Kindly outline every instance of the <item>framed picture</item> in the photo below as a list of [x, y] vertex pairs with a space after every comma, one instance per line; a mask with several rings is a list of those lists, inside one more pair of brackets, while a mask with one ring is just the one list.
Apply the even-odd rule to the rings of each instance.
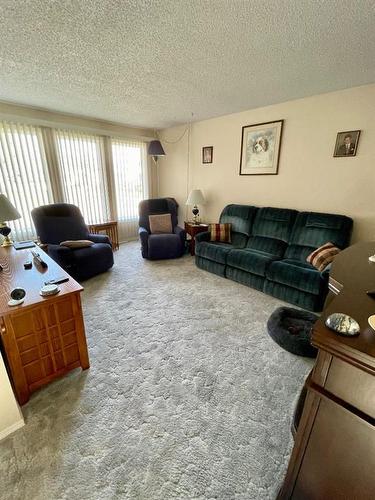
[[240, 175], [276, 175], [278, 172], [278, 165], [283, 123], [284, 120], [275, 121], [252, 125], [242, 127], [241, 153], [240, 162]]
[[202, 163], [205, 164], [212, 163], [213, 161], [213, 146], [206, 146], [202, 148]]
[[356, 130], [352, 131], [339, 132], [337, 135], [335, 147], [333, 157], [352, 157], [356, 156], [359, 138], [361, 130]]

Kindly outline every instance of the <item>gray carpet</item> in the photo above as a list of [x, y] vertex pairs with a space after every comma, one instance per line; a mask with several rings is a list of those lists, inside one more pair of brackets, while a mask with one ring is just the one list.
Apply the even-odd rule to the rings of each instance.
[[84, 374], [79, 369], [35, 393], [24, 409], [27, 425], [0, 444], [0, 498], [5, 499], [136, 499], [153, 500], [182, 499], [274, 499], [283, 477], [292, 445], [290, 430], [292, 412], [300, 387], [313, 362], [284, 352], [266, 334], [266, 322], [271, 312], [282, 303], [257, 291], [197, 269], [191, 257], [171, 261], [149, 262], [141, 258], [138, 243], [133, 242], [122, 246], [115, 256], [116, 263], [112, 271], [86, 282], [83, 300], [91, 366]]

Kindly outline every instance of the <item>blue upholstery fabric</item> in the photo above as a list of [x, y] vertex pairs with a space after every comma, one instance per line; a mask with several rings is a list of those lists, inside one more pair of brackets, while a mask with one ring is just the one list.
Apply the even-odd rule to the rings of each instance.
[[[143, 258], [153, 260], [177, 258], [183, 256], [185, 249], [185, 231], [177, 225], [177, 215], [178, 203], [172, 198], [155, 198], [141, 201], [139, 205], [139, 233], [141, 244], [141, 250]], [[170, 212], [172, 222], [173, 234], [151, 234], [149, 223], [149, 215], [165, 214]]]
[[272, 256], [263, 252], [259, 252], [255, 250], [247, 249], [233, 249], [229, 254], [227, 258], [227, 265], [236, 268], [261, 276], [265, 277], [268, 266], [278, 257]]
[[267, 277], [269, 280], [293, 287], [299, 290], [317, 295], [321, 293], [326, 288], [328, 276], [321, 273], [314, 267], [306, 262], [288, 259], [285, 259], [280, 261], [276, 261], [271, 264], [267, 271]]
[[263, 291], [265, 281], [264, 277], [250, 273], [246, 271], [228, 266], [227, 265], [225, 272], [226, 277], [233, 280], [261, 291]]
[[230, 244], [217, 242], [200, 242], [199, 245], [196, 245], [195, 250], [196, 255], [209, 260], [222, 264], [226, 264], [226, 257], [233, 247]]
[[315, 249], [328, 242], [332, 242], [336, 246], [341, 249], [345, 248], [349, 244], [352, 230], [353, 220], [345, 216], [321, 213], [309, 212], [301, 212], [297, 216], [289, 244], [285, 254], [285, 258], [305, 261], [307, 256]]
[[[38, 235], [43, 243], [48, 244], [48, 253], [54, 260], [74, 278], [80, 281], [91, 277], [108, 270], [112, 267], [114, 262], [112, 249], [109, 238], [104, 235], [94, 235], [90, 234], [78, 207], [70, 204], [61, 203], [43, 206], [33, 209], [31, 213], [36, 229]], [[85, 248], [75, 249], [66, 248], [59, 245], [62, 241], [69, 240], [76, 240], [79, 239], [87, 239], [93, 241], [94, 245]]]

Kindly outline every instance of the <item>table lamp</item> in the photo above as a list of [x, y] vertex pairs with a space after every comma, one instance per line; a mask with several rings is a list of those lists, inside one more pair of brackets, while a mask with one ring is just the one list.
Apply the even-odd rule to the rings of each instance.
[[188, 198], [186, 202], [186, 205], [193, 205], [192, 214], [193, 212], [193, 222], [195, 225], [199, 223], [198, 222], [199, 210], [198, 205], [203, 205], [205, 204], [205, 200], [201, 190], [197, 189], [193, 189], [190, 193]]
[[12, 241], [9, 236], [11, 229], [7, 226], [5, 221], [9, 221], [14, 220], [21, 218], [21, 216], [17, 210], [10, 202], [4, 194], [0, 194], [0, 234], [4, 236], [4, 240], [2, 244], [3, 247], [7, 247], [12, 245]]

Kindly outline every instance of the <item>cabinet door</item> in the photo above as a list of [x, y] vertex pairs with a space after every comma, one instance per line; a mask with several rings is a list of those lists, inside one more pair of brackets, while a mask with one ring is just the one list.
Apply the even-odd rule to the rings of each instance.
[[375, 496], [375, 429], [373, 425], [328, 399], [321, 398], [304, 456], [291, 498], [300, 500], [343, 499], [373, 500]]

